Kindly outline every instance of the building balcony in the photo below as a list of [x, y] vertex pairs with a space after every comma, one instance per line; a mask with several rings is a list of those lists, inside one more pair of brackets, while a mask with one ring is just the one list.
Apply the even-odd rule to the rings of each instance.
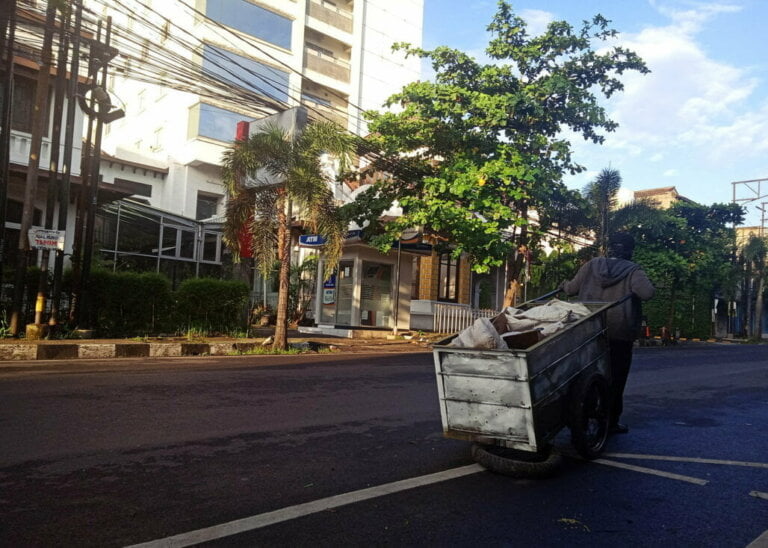
[[204, 137], [199, 137], [187, 141], [182, 151], [177, 158], [180, 164], [195, 167], [199, 167], [204, 165], [215, 166], [220, 166], [223, 153], [229, 144]]
[[311, 17], [338, 29], [348, 33], [352, 33], [353, 27], [353, 19], [351, 11], [342, 8], [330, 6], [319, 0], [309, 0], [307, 13]]
[[[31, 146], [31, 135], [27, 133], [12, 130], [10, 142], [10, 162], [19, 165], [27, 166], [29, 163], [29, 158]], [[49, 168], [51, 160], [51, 143], [50, 138], [43, 138], [39, 158], [39, 168], [45, 170]], [[81, 160], [82, 150], [81, 145], [77, 143], [72, 150], [70, 174], [76, 177], [80, 176], [81, 170]], [[64, 147], [62, 143], [59, 148], [59, 162], [60, 166], [64, 156]]]
[[305, 94], [302, 97], [302, 102], [309, 109], [309, 117], [314, 120], [323, 121], [331, 121], [336, 123], [346, 129], [348, 126], [348, 119], [346, 113], [339, 108], [335, 108], [315, 101], [312, 97]]
[[351, 70], [349, 62], [337, 58], [323, 53], [307, 46], [304, 50], [304, 66], [308, 69], [342, 82], [346, 83], [350, 83]]

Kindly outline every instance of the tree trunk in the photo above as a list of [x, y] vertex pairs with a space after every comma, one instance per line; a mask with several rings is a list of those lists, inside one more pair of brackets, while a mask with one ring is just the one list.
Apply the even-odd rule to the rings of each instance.
[[758, 342], [762, 337], [762, 326], [763, 304], [763, 297], [765, 286], [765, 273], [763, 268], [758, 271], [757, 289], [756, 294], [755, 312], [752, 337]]
[[748, 264], [746, 270], [744, 295], [745, 303], [744, 307], [745, 313], [745, 320], [743, 330], [743, 336], [750, 337], [752, 330], [752, 289], [753, 285], [751, 268]]
[[278, 220], [278, 257], [280, 265], [279, 270], [279, 279], [278, 300], [276, 314], [276, 325], [272, 350], [288, 350], [287, 334], [290, 275], [290, 216], [289, 212], [290, 204], [284, 189], [281, 193]]

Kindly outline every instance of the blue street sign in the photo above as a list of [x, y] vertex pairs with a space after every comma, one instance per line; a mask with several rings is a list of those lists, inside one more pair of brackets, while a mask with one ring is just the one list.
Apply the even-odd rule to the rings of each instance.
[[319, 235], [299, 235], [299, 245], [307, 247], [316, 247], [324, 245], [326, 243], [326, 239]]

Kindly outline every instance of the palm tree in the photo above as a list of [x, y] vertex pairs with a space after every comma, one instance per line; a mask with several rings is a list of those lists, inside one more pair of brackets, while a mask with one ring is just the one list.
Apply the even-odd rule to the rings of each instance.
[[607, 242], [609, 230], [609, 221], [610, 211], [616, 206], [616, 196], [620, 188], [622, 179], [618, 170], [611, 168], [604, 168], [599, 174], [595, 180], [589, 183], [585, 189], [585, 193], [587, 200], [591, 203], [597, 218], [597, 240], [601, 253], [605, 254], [607, 247]]
[[354, 137], [335, 124], [327, 122], [309, 123], [301, 132], [294, 135], [276, 125], [269, 125], [263, 130], [235, 143], [223, 153], [222, 178], [228, 194], [224, 238], [231, 249], [235, 260], [239, 260], [239, 237], [244, 229], [250, 236], [251, 250], [259, 270], [266, 277], [277, 259], [279, 263], [279, 282], [276, 326], [273, 349], [282, 351], [288, 348], [287, 335], [290, 270], [290, 227], [293, 205], [298, 206], [298, 215], [313, 232], [326, 238], [324, 253], [326, 264], [325, 276], [329, 276], [337, 266], [342, 250], [346, 227], [339, 215], [330, 187], [331, 173], [321, 159], [325, 153], [339, 161], [339, 170], [344, 170], [348, 163], [348, 156], [353, 149]]

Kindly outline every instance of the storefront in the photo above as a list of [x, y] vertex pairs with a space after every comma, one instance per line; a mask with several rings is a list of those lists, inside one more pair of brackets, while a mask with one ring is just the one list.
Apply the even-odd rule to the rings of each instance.
[[[391, 329], [395, 327], [395, 312], [398, 317], [397, 328], [407, 330], [409, 326], [409, 314], [414, 254], [402, 250], [399, 261], [396, 248], [385, 255], [369, 247], [353, 234], [347, 243], [335, 274], [327, 280], [322, 280], [323, 261], [321, 256], [314, 311], [315, 323], [322, 327], [340, 326]], [[398, 262], [400, 273], [398, 277], [397, 272]]]

